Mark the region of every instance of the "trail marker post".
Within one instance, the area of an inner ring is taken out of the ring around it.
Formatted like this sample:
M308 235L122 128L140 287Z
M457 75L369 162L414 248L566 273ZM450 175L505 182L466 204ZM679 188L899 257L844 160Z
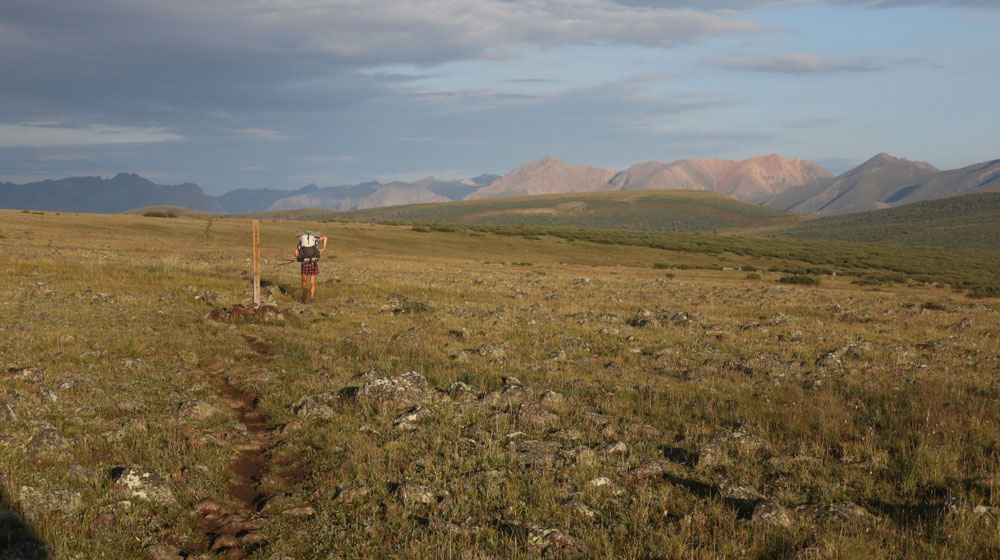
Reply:
M254 268L253 283L253 299L255 307L261 305L260 279L260 257L259 234L260 225L258 220L253 220L253 264Z

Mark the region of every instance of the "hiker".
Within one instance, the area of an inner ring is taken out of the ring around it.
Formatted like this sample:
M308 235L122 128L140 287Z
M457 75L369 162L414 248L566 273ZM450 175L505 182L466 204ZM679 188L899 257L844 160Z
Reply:
M302 290L301 302L304 303L308 300L315 299L316 278L319 273L318 259L321 253L325 251L327 243L327 237L322 235L318 232L307 231L297 233L300 242L294 252L295 258L301 262L301 276ZM317 247L317 242L322 242L322 247Z

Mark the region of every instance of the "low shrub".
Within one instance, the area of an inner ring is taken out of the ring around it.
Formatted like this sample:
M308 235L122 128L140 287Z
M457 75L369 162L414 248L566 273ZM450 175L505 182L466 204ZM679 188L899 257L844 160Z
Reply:
M811 285L818 285L821 283L819 279L812 276L800 275L792 275L790 276L784 276L778 279L778 282L784 284Z

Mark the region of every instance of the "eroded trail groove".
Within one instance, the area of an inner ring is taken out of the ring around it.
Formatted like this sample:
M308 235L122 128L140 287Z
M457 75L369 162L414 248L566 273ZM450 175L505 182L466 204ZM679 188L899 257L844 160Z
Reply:
M220 399L235 411L238 421L245 427L247 439L236 447L240 455L230 463L228 469L231 475L228 487L229 502L237 505L232 510L212 499L204 499L196 505L195 510L200 517L199 530L209 541L209 552L222 557L236 559L243 558L268 545L271 541L261 530L268 525L269 517L259 514L272 496L261 491L262 481L272 469L272 451L280 442L267 428L265 419L257 409L257 399L239 388L228 379L219 390Z

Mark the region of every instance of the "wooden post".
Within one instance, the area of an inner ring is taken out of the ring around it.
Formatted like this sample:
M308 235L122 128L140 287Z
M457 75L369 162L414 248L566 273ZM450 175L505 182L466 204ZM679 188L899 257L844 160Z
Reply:
M259 234L259 220L253 220L253 264L254 268L253 289L253 299L255 307L261 305L260 279L260 257Z

